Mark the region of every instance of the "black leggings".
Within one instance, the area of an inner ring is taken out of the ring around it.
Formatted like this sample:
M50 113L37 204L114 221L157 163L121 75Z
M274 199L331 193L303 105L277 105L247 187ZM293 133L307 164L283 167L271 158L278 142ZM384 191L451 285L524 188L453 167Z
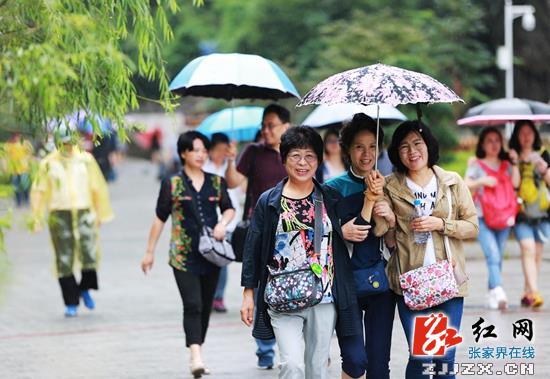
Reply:
M64 277L60 277L58 280L62 291L62 295L66 306L71 305L78 305L81 291L86 291L90 289L94 289L97 290L98 288L97 274L95 270L82 270L81 281L77 284L75 277L72 275Z
M193 273L181 271L173 268L174 274L183 304L183 327L186 339L186 346L188 347L193 344L203 345L208 326L215 291L219 275L219 269L204 275L198 275Z

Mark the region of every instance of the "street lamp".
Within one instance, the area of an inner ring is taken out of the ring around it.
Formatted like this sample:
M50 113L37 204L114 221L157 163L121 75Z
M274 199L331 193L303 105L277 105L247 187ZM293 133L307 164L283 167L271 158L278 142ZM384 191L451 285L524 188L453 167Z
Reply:
M511 0L504 0L505 5L504 10L504 20L505 42L504 47L500 47L497 53L497 61L499 68L505 70L505 98L514 98L514 83L513 60L513 20L519 17L522 17L522 26L524 30L531 31L535 29L536 24L536 20L534 16L535 8L531 5L513 5Z

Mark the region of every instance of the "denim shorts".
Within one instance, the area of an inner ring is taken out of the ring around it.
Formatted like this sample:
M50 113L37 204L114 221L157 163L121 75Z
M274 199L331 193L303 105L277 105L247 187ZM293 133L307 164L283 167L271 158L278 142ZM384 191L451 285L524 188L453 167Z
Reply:
M545 220L537 224L532 225L525 222L520 222L515 225L514 230L515 235L517 240L520 241L527 239L532 239L538 243L544 243L550 241L550 221Z

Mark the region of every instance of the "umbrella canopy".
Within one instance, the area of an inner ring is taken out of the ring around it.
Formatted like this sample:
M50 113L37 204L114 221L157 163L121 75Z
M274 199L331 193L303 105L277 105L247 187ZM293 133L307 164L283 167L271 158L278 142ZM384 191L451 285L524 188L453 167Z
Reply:
M257 55L241 54L233 53L231 54L211 54L197 58L187 64L171 82L169 89L182 96L201 96L228 100L235 99L270 99L275 100L292 97L299 97L299 93L288 77L274 62Z
M412 103L431 103L464 101L446 86L430 76L420 73L382 64L375 64L333 75L315 86L303 97L298 106L314 104L325 104L330 105L348 103L368 105L373 104L387 104L393 106Z
M313 104L324 104L328 105L347 104L377 105L377 112L382 104L394 106L401 104L440 103L446 103L458 101L463 102L461 98L446 86L428 75L379 63L338 73L324 80L309 91L301 100L297 106L301 106ZM376 140L378 140L379 123L380 119L378 112L377 115L377 131ZM421 112L418 105L417 110L420 119ZM378 143L375 150L378 157ZM377 160L374 168L377 169Z
M364 113L372 118L376 119L377 115L377 105L371 105L367 106L358 104L337 104L335 105L319 105L314 111L309 114L302 124L314 127L320 127L332 124L342 123L343 122L349 120L357 113ZM380 120L389 123L397 121L403 121L407 120L407 117L393 106L383 104L380 105L379 116Z
M221 132L228 134L229 138L238 141L251 141L255 139L256 134L261 127L262 117L264 109L261 107L245 106L233 108L227 108L212 114L202 121L197 130L209 137L214 133Z
M550 105L540 102L526 99L512 98L501 98L503 99L492 100L469 109L466 113L464 118L457 120L458 125L479 125L483 126L503 124L507 122L513 122L519 120L546 121L550 121Z

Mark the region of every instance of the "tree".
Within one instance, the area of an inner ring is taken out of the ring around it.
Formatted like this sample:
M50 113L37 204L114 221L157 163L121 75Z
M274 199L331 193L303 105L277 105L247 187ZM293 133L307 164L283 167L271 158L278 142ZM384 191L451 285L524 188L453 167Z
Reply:
M174 14L179 10L177 0L157 0L151 5L149 0L0 0L0 102L0 132L8 133L23 132L32 137L43 137L54 120L59 120L79 110L85 110L94 126L94 134L101 134L96 115L109 118L119 127L123 125L123 117L130 109L138 107L138 94L132 81L133 74L157 83L160 95L159 103L169 110L173 108L172 98L168 90L168 80L161 53L161 45L173 37L172 30L168 22L167 12ZM121 49L121 44L130 39L135 47L136 59L132 60ZM0 214L0 251L2 248L2 230L6 225L6 213ZM6 197L5 186L0 191L0 197ZM125 137L124 128L119 128L120 136ZM192 0L195 5L202 4L202 0Z
M0 128L11 130L24 130L32 135L44 133L45 127L52 119L62 118L82 108L92 115L102 115L122 126L123 117L129 110L138 106L138 95L131 79L134 74L158 83L161 103L167 110L172 108L171 96L168 90L168 81L161 54L161 45L172 38L173 34L167 18L167 11L175 14L178 10L177 0L155 0L151 8L149 0L123 0L119 1L101 0L2 0L0 4L0 114ZM121 51L121 44L130 39L135 46L136 56L135 62Z

